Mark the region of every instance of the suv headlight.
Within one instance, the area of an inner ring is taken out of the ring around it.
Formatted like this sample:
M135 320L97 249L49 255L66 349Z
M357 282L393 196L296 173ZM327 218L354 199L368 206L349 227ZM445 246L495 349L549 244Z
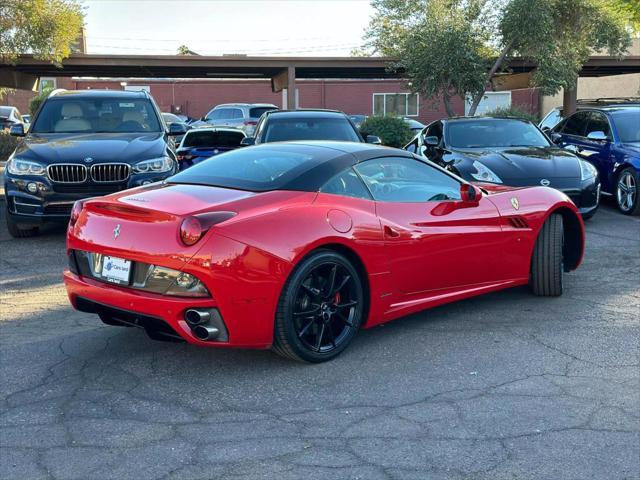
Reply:
M494 183L503 183L499 176L486 166L478 161L474 161L472 165L476 170L476 173L471 173L471 176L475 179L479 181Z
M579 160L580 169L581 173L581 180L583 181L597 176L597 169L590 163L586 161Z
M173 160L169 157L164 157L156 158L143 161L137 163L133 165L133 173L161 173L169 171L173 168Z
M13 175L45 175L46 170L45 166L39 163L31 161L23 160L18 158L12 157L7 163L6 167L8 172Z

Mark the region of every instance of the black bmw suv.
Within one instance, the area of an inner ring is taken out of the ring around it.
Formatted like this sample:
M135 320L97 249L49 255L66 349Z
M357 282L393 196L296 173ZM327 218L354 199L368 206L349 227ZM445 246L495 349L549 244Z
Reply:
M24 237L36 234L40 225L46 222L67 222L75 200L103 195L133 187L162 180L177 172L177 162L170 136L185 134L184 126L177 124L166 125L152 97L146 92L88 90L84 91L56 91L45 100L37 113L27 134L22 125L13 125L10 134L24 138L7 162L4 176L8 230L13 237Z

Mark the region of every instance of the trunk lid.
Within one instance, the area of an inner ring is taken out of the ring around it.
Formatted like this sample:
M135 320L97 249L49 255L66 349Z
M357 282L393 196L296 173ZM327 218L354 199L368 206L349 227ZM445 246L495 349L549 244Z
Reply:
M252 215L279 208L286 199L299 198L302 192L275 191L258 193L210 186L179 184L154 184L86 201L82 212L70 232L68 239L68 248L92 251L97 251L97 245L101 253L134 260L160 264L172 268L178 268L198 251L205 240L201 240L192 246L187 246L180 240L180 226L186 217L207 212L230 211L238 214L228 222L234 222Z

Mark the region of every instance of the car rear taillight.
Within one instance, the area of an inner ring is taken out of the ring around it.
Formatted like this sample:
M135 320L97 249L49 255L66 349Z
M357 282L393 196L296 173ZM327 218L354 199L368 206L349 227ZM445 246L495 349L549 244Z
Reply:
M215 225L223 222L235 216L237 212L223 211L215 211L195 215L195 216L186 217L182 222L180 228L180 237L183 243L188 246L191 246L198 242L211 227Z
M79 217L81 213L83 208L84 202L83 200L79 200L74 203L71 213L69 222L69 226L74 226Z
M249 125L253 126L257 125L257 121L246 120L242 123L246 126L250 126Z
M197 218L193 217L186 217L183 221L180 227L180 236L182 241L185 245L189 246L193 245L199 241L202 236L204 232L202 226L200 222Z

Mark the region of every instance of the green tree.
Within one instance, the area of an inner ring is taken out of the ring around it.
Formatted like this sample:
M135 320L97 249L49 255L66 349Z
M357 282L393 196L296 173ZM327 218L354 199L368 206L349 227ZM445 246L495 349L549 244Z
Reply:
M611 8L619 14L627 18L630 26L636 33L640 33L640 0L611 0Z
M364 121L360 127L363 136L372 135L378 136L381 140L382 144L388 146L398 148L402 147L411 140L413 133L411 129L402 117L394 116L378 116L370 116Z
M0 62L12 62L21 54L30 53L38 58L52 61L57 64L70 55L74 43L78 40L83 24L83 14L80 4L75 0L3 0L0 4Z
M531 84L539 87L543 94L555 94L562 88L574 88L581 68L594 50L606 50L611 55L622 55L630 45L629 17L606 0L371 0L376 10L367 39L368 46L373 50L399 59L394 66L405 71L414 91L419 92L429 98L442 97L449 116L453 115L450 101L453 96L472 97L469 115L474 114L492 77L507 68L509 57L518 56L531 58L537 65Z
M41 92L32 98L29 102L29 110L32 117L33 118L38 110L40 106L53 90L53 88L44 88Z
M0 5L0 63L13 63L20 54L31 53L37 58L51 61L56 64L60 64L63 59L69 56L75 43L79 38L83 24L83 12L77 0L1 0ZM0 87L0 97L9 91Z
M191 52L187 45L181 45L178 47L177 54L180 55L191 55Z

